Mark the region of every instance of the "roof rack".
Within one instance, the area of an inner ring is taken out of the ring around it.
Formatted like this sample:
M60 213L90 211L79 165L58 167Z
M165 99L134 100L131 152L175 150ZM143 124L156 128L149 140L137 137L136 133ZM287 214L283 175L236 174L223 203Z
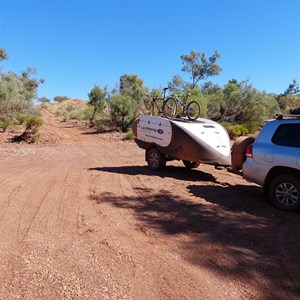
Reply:
M298 119L296 118L300 118L300 114L295 115L297 114L276 114L277 121L278 120L280 120L284 118L290 119L289 118L291 119L294 118Z

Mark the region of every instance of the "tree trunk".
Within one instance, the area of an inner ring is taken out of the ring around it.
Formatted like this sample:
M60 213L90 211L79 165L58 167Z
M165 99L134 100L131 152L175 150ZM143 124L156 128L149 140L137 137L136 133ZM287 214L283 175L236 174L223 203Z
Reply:
M94 120L95 114L97 109L95 105L94 108L93 114L90 120L92 122Z

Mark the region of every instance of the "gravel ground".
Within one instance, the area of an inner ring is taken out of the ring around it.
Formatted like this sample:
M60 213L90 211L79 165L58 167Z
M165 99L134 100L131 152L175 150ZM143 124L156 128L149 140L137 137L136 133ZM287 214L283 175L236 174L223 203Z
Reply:
M274 209L263 198L261 188L226 170L215 170L212 166L200 165L196 170L188 170L178 161L169 162L164 170L155 172L148 169L144 160L144 152L131 141L122 141L120 133L97 134L77 125L62 122L47 111L43 111L45 124L41 130L44 141L37 144L18 144L9 142L10 135L0 132L0 240L0 299L193 299L300 299L300 261L298 257L300 246L299 236L300 228L299 214L288 213Z

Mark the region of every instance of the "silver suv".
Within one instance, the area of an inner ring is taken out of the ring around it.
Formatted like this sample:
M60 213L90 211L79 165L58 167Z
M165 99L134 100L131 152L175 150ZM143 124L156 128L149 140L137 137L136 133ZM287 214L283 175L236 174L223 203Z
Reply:
M268 121L261 130L259 134L253 143L247 146L246 151L246 159L242 166L242 171L243 177L247 180L262 186L266 194L273 205L281 209L289 211L300 211L300 115L280 115L274 120Z

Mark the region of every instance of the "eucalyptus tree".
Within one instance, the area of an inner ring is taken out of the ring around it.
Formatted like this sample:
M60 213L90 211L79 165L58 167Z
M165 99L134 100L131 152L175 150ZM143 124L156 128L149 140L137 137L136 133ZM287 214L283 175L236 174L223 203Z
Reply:
M190 54L181 55L181 58L183 66L181 70L190 74L192 80L191 87L194 88L200 80L204 80L208 77L218 75L223 69L215 62L220 58L220 54L216 51L214 53L211 57L207 58L205 54L197 51L192 50Z
M43 104L48 103L50 103L50 99L44 96L43 97L39 97L38 100L40 102Z
M285 91L277 96L277 100L282 112L287 113L296 108L298 109L300 106L300 90L299 83L295 80L293 80L293 82L289 84Z
M66 101L70 99L69 97L65 96L56 96L52 99L56 102L61 103L64 101Z
M209 115L218 116L221 121L226 121L236 123L243 123L247 124L254 123L262 123L264 119L272 117L279 112L279 107L275 97L270 94L257 91L247 80L239 82L232 78L224 87L222 91L218 91L216 100L215 106L208 104L209 110ZM219 112L217 112L216 107L219 107Z
M223 109L223 104L224 98L223 91L222 87L221 87L216 84L211 83L213 82L206 82L202 87L202 92L204 97L207 104L207 114L209 118L215 121L217 121L221 120L224 112Z
M4 48L0 48L0 61L8 59L8 55L5 49Z
M130 96L128 95L119 94L111 97L110 100L111 115L113 120L117 123L120 122L120 124L122 131L126 131L126 130L131 123L134 117L134 113L136 109L137 105L136 101Z
M34 69L29 68L20 75L18 75L13 72L5 73L0 73L0 116L5 117L11 117L17 114L22 114L31 113L33 110L33 100L37 98L37 91L39 84L45 81L41 79L37 79L33 76L35 75Z
M289 84L287 89L284 91L283 95L292 94L298 94L300 93L300 89L299 84L296 80L293 80L293 82Z
M108 87L104 87L102 90L99 85L94 85L94 86L90 92L88 94L89 100L88 104L92 105L94 108L93 114L92 115L90 119L90 121L93 121L95 117L96 112L97 112L101 113L104 109L106 104L106 98L108 93L107 88Z
M134 74L123 74L120 78L119 89L119 93L122 95L129 96L136 103L135 107L136 109L134 113L135 117L141 114L142 113L143 114L149 109L150 105L150 99L147 95L149 91L147 87L145 86L143 81L138 75Z
M36 79L36 70L29 67L19 75L11 71L5 74L0 68L0 117L4 118L9 117L13 117L18 114L32 113L34 110L33 104L33 100L37 98L37 90L39 85L45 81L42 79ZM8 59L8 54L4 48L0 48L0 61Z
M120 78L120 85L119 89L121 94L128 96L129 96L138 103L142 100L143 100L144 95L147 93L147 89L144 85L144 83L142 79L137 75L133 74L123 74Z
M190 83L185 82L181 76L177 74L178 75L174 75L172 79L168 84L169 91L173 93L178 94L182 93L188 88L189 84Z

